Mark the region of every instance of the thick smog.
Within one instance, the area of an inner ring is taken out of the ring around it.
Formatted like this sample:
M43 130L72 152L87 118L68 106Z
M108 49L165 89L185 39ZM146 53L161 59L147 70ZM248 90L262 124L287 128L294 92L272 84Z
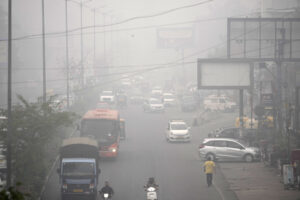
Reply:
M278 200L300 200L300 115L299 110L300 100L300 0L151 0L25 0L1 0L0 5L0 199L23 200L65 200L69 199L112 200L244 200L255 199Z

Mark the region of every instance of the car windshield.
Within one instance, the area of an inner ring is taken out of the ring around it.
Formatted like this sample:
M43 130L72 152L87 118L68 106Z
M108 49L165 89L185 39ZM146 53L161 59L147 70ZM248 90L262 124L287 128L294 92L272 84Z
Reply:
M176 124L171 124L171 129L174 130L186 130L187 128L186 124L184 123L174 123Z
M161 104L161 102L160 101L156 99L153 99L149 101L151 105L152 104Z
M68 176L86 176L93 175L95 171L95 164L90 162L65 162L67 163L63 163L62 169L63 171L63 175Z

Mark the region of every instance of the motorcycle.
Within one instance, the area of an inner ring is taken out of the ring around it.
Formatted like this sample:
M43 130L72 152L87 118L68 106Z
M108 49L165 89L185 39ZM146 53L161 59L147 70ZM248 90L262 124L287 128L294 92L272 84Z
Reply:
M146 187L143 188L145 188L147 200L158 200L157 193L157 188L151 186L149 187L144 186Z

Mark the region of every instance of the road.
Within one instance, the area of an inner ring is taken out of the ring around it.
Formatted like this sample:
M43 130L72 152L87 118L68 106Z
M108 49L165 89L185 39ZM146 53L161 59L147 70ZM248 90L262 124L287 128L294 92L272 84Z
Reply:
M192 127L192 141L189 143L168 143L165 139L164 133L168 120L182 118L190 124L195 113L186 113L182 114L179 110L175 109L168 110L164 113L144 113L140 106L131 106L121 111L121 115L126 121L127 139L120 144L120 152L119 157L115 160L101 160L100 167L102 172L100 176L100 186L103 186L104 181L108 179L115 191L114 200L138 200L145 199L145 193L143 187L149 177L154 177L159 185L159 199L166 200L182 200L186 199L193 200L205 199L210 200L222 200L227 199L234 200L234 196L226 187L226 182L221 173L217 173L213 187L208 188L206 184L206 178L203 172L202 167L203 162L199 160L197 153L197 148L202 139L207 136L207 133L217 127L228 126L232 124L235 114L218 114L209 121L197 127ZM60 200L60 194L58 180L58 175L54 172L50 177L49 182L47 186L42 200ZM230 198L225 197L230 196Z

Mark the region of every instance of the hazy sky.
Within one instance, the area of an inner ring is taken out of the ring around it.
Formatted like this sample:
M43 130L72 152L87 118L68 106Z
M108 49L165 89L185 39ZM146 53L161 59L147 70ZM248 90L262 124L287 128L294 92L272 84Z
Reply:
M201 51L225 41L226 35L226 18L232 16L243 16L253 12L259 6L259 1L245 0L214 0L210 2L190 8L181 9L167 14L154 17L134 20L123 24L105 28L101 27L96 28L96 59L102 63L104 59L108 65L129 65L133 64L141 66L156 63L165 63L177 60L182 58L182 51L177 49L161 49L157 47L157 29L159 25L178 23L197 20L203 20L217 18L219 20L212 20L195 23L188 23L175 26L165 26L169 27L183 28L188 27L195 28L195 45L191 48L184 49L184 55L187 56L186 61L194 61L198 58L207 56L210 51ZM83 13L83 26L85 27L94 25L94 16L91 8L96 8L96 25L100 26L104 24L108 24L125 20L129 18L157 14L174 8L178 8L200 2L207 2L203 0L92 0L83 0L84 4ZM63 33L65 30L65 0L45 0L45 25L46 33L61 32L62 34L52 37L46 37L46 51L47 79L52 80L59 78L61 79L65 78L65 73L61 70L51 70L51 68L65 67L65 38ZM13 0L13 33L14 37L41 33L41 0ZM14 58L18 57L21 67L38 67L41 69L42 63L42 49L41 36L35 39L16 41L14 43L18 53ZM94 42L92 33L93 29L84 29L83 49L85 68L93 68L93 48ZM70 32L69 43L69 59L73 62L79 63L81 58L80 49L80 31ZM79 0L68 1L68 25L70 30L80 27L80 8L78 4ZM21 79L41 80L41 70L31 71L27 70L29 76L20 76ZM49 81L48 88L62 88L65 86L63 82ZM124 31L123 29L138 28L145 26L154 26L151 28L137 29ZM105 37L103 31L112 30L123 30L123 31L106 32ZM86 74L92 73L93 69L87 70ZM106 21L103 20L103 13L106 13ZM194 63L190 68L196 69ZM7 6L4 1L2 5ZM188 56L193 53L195 56ZM106 53L104 58L104 48Z

